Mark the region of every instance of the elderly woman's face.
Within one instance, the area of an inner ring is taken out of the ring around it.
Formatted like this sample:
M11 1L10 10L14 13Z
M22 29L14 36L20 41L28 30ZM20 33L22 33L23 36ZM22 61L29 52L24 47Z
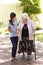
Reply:
M23 23L27 22L27 19L26 19L22 17L22 19Z

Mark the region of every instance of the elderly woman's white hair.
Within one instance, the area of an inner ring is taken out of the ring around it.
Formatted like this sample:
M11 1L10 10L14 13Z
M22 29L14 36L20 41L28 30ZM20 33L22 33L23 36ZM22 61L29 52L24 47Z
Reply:
M23 18L28 19L29 19L29 17L27 13L23 13L22 16Z

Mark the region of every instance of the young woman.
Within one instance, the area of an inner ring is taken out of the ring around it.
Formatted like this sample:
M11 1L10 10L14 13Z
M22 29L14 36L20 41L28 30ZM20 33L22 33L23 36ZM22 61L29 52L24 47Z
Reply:
M32 52L35 52L35 47L33 43L34 38L33 35L35 31L36 28L35 27L34 22L33 24L32 20L30 20L27 13L23 13L22 15L22 19L18 26L19 34L19 48L18 53L22 53L27 52L27 55L31 55ZM23 53L23 55L24 55L24 54Z
M17 28L17 23L16 14L12 12L10 15L10 19L8 23L8 26L9 36L12 43L12 61L16 61L16 54L18 41L18 36L16 32Z

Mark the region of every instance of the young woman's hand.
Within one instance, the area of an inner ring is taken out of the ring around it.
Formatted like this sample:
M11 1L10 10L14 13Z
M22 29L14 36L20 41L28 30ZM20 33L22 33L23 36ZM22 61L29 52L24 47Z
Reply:
M20 30L17 29L15 33L19 34Z

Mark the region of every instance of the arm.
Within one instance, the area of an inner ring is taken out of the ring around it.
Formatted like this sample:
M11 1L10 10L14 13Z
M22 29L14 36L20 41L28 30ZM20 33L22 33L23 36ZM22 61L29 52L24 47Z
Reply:
M21 23L19 23L19 25L17 27L17 33L19 34L20 33Z
M12 31L10 25L8 28L9 33L10 32L14 32L13 29Z
M14 31L10 28L12 27L8 27L8 31L11 32L15 32L16 34L16 31Z
M34 33L36 31L36 27L34 22L32 20L31 22L31 26Z
M11 32L16 32L11 29L11 25L8 21L7 27L8 25L8 31Z

